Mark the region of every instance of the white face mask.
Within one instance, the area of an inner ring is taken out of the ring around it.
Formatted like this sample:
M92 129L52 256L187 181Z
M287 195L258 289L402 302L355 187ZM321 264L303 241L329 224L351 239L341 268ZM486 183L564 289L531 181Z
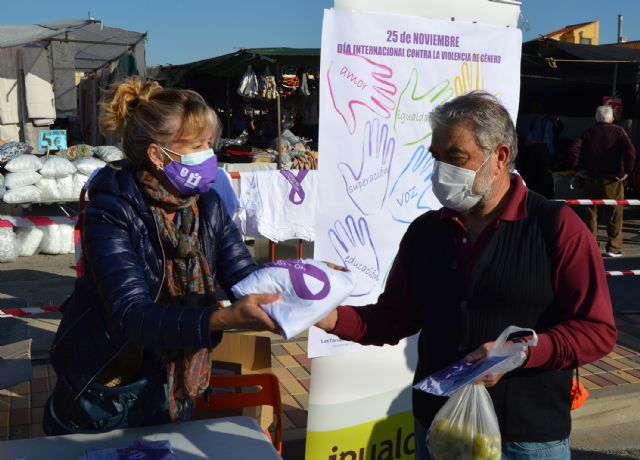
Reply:
M212 148L200 151L183 154L180 154L169 149L164 147L161 147L163 151L169 151L175 155L180 156L180 163L186 165L196 165L200 164L214 156L215 154ZM173 159L170 156L169 159Z
M471 209L483 198L483 194L474 192L472 190L476 174L485 164L491 156L490 154L476 171L455 166L435 160L432 178L432 189L434 194L443 206L458 212L465 212Z

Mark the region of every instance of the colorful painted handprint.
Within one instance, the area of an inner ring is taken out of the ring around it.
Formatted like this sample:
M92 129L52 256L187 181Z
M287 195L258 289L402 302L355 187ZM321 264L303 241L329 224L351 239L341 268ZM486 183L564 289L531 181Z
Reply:
M433 155L421 144L414 152L411 158L395 181L391 189L388 201L388 208L394 220L404 223L411 223L416 217L432 208L432 206L438 207L437 200L431 191L431 180L434 162Z
M395 139L389 136L388 125L380 124L378 120L367 121L364 132L362 152L359 165L354 168L349 164L342 162L338 163L337 167L343 179L348 196L357 208L365 215L370 215L378 213L384 204L387 194L391 165L395 150Z
M393 127L395 136L400 145L407 146L413 145L423 142L431 136L431 129L428 118L429 113L437 106L449 100L453 95L453 90L448 80L444 80L433 87L423 91L419 89L419 75L417 69L412 69L409 80L400 93L397 106L394 115Z
M327 72L327 80L329 91L335 110L344 122L350 134L354 134L360 117L368 115L367 111L372 112L382 118L389 118L395 106L395 96L398 88L392 83L393 70L389 67L357 54L343 54L335 61L331 63Z
M351 297L366 296L380 283L380 269L378 256L372 240L368 224L365 218L361 217L356 221L353 216L349 215L342 221L338 220L328 232L330 241L345 267L357 274L357 283Z

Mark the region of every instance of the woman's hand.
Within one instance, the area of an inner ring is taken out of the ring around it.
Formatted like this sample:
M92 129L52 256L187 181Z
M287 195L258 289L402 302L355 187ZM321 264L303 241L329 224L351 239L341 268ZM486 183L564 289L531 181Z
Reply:
M246 329L258 331L266 331L276 332L280 329L277 325L265 311L260 308L261 304L269 304L280 300L281 294L252 294L241 298L233 303L228 307L216 310L211 316L210 321L210 329L216 331L232 329Z
M335 264L330 262L324 261L322 262L327 265L329 268L340 271L347 272L349 271L346 267Z

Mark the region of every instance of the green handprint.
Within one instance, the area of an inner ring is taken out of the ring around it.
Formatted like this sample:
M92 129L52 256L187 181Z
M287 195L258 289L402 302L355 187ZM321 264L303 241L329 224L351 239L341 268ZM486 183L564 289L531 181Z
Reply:
M404 146L411 146L422 142L431 136L431 129L428 118L429 113L437 106L447 101L454 95L449 80L445 80L420 95L418 88L419 75L417 69L412 69L410 78L406 85L400 93L395 113L393 126L396 137L400 144Z

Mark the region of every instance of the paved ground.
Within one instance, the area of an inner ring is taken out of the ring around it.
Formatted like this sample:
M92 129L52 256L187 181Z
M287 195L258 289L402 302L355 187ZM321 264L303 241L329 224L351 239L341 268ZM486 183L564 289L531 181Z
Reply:
M609 279L620 334L617 347L608 357L582 368L581 377L584 384L592 391L592 396L582 409L574 413L574 428L572 440L574 459L607 459L640 458L640 445L630 442L635 439L640 442L637 427L640 422L640 303L637 299L640 294L640 279L636 277ZM49 314L36 317L0 320L0 345L29 337L33 338L34 375L32 380L5 390L0 390L0 440L40 436L43 405L56 378L52 369L48 364L48 350L59 321L59 315ZM58 305L72 289L75 276L72 256L37 256L30 258L22 258L12 264L0 264L0 307L12 307ZM284 453L285 459L303 459L310 376L310 363L306 356L306 337L299 337L292 341L283 341L279 336L272 335L272 359L273 371L280 379L284 410L285 446ZM604 260L607 269L640 269L640 219L625 223L625 258ZM296 256L296 245L278 247L276 254L278 258ZM262 259L268 254L268 247L259 242L253 246ZM310 246L305 244L304 255L311 255Z

